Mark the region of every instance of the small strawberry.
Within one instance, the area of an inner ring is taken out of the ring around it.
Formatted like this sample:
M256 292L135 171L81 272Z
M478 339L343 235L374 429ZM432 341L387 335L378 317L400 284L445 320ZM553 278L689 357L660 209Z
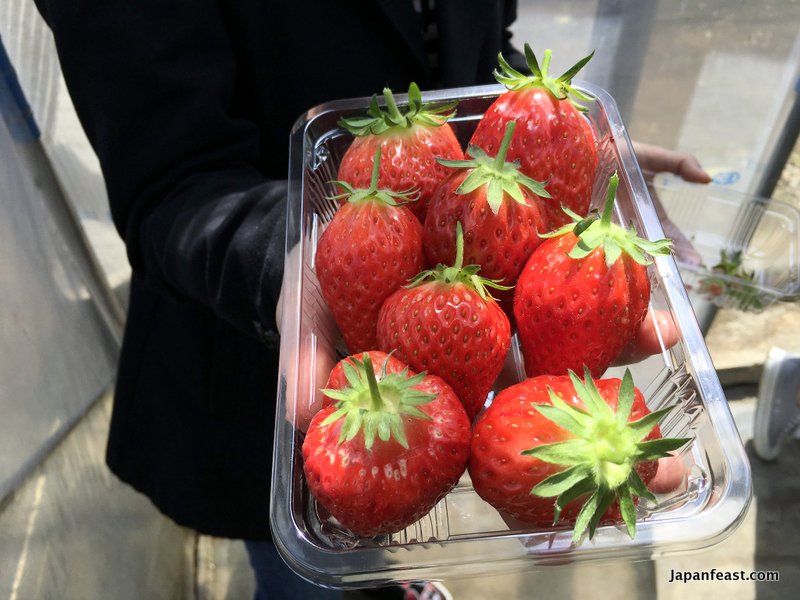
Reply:
M457 222L461 222L464 230L464 254L466 263L480 265L482 276L498 281L505 286L514 286L525 263L532 252L542 241L538 234L546 232L540 208L541 199L550 197L543 184L520 173L515 163L506 162L505 158L514 132L515 122L511 121L507 126L504 138L496 156L492 158L479 148L471 145L466 152L472 160L440 160L441 164L458 170L437 191L428 208L423 232L424 250L429 264L451 264L456 254L455 234ZM511 316L513 310L513 289L497 293L500 306Z
M420 273L409 285L398 290L386 300L380 312L378 322L378 347L385 351L395 351L398 357L417 370L426 370L443 378L455 391L471 420L479 412L503 366L510 344L510 327L509 320L485 288L505 289L497 283L478 276L479 265L463 266L463 238L460 223L457 228L457 252L454 266L438 265L436 269Z
M590 540L598 524L616 520L621 513L630 536L634 537L636 524L634 497L655 498L646 486L656 475L659 459L685 444L689 439L662 438L657 423L671 408L650 412L639 389L634 387L630 371L626 370L624 378L593 381L587 370L583 382L571 370L568 376L541 376L525 380L500 392L474 425L468 469L476 492L498 510L524 522L544 527L561 523L574 523L573 541L577 543L588 527Z
M591 100L571 85L571 80L591 58L593 53L581 60L558 78L551 78L548 73L551 51L546 50L541 67L529 45L525 43L524 50L532 75L525 75L514 69L499 55L500 70L495 72L495 78L508 88L489 108L480 121L469 143L491 153L499 149L508 121L517 121L518 133L507 154L508 161L520 160L520 171L536 180L549 180L548 190L553 197L543 204L550 230L568 222L560 207L563 205L584 216L588 213L598 161L596 137L591 124L582 114L586 109L574 100Z
M464 472L469 453L470 425L463 408L451 388L441 378L423 373L414 375L404 364L390 360L386 354L373 351L357 357L351 357L339 363L347 381L339 387L322 391L337 404L323 407L313 418L302 446L305 476L310 492L321 506L355 534L366 537L395 533L412 524L429 512L437 502L449 492ZM373 361L381 365L377 378Z
M570 369L578 370L587 365L594 377L599 377L634 337L646 313L650 298L650 283L646 267L650 263L645 254L669 254L670 240L649 241L638 237L632 225L626 230L611 222L618 177L615 173L609 183L605 207L601 219L594 214L584 219L569 211L575 222L545 236L549 238L532 253L519 278L514 296L514 312L528 377L542 374L563 375Z
M376 348L377 317L384 300L423 268L425 264L422 246L422 227L418 220L403 203L411 198L410 190L400 192L378 189L379 150L376 154L369 188L356 190L346 182L337 182L346 192L344 205L337 211L320 238L315 255L315 268L322 294L340 330L349 350L355 352Z
M382 163L378 184L381 188L397 191L405 190L413 186L419 189L419 199L408 207L423 222L429 200L440 183L449 176L449 170L437 162L434 158L458 159L463 158L463 151L451 127L447 122L454 114L455 103L423 104L419 87L412 81L408 93L408 107L404 112L399 109L391 92L387 87L383 92L386 104L385 112L379 107L377 98L373 96L367 116L340 120L340 124L356 137L341 160L337 179L348 183L353 187L363 187L369 183L376 149L381 148Z

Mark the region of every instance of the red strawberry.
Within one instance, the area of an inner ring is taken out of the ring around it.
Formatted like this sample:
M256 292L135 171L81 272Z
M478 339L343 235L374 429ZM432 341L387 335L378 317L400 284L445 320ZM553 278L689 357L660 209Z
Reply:
M545 203L547 219L552 230L568 221L559 207L563 205L584 216L588 213L598 161L596 138L591 124L581 113L586 110L572 99L591 100L571 85L571 80L593 55L586 56L561 76L555 79L547 75L552 51L546 50L541 68L529 44L524 44L525 55L533 75L528 76L516 71L499 55L500 71L495 71L495 78L509 89L492 104L480 121L469 143L491 153L499 148L508 121L517 121L518 135L509 150L507 160L520 160L520 171L536 180L549 180L548 190L553 197Z
M672 407L651 413L645 403L641 392L635 388L628 370L622 378L593 381L587 370L583 382L571 371L568 376L542 376L529 379L501 391L474 425L468 469L476 492L495 508L524 522L546 527L559 522L576 524L573 538L576 543L588 526L590 539L600 521L616 520L620 513L632 538L635 531L634 496L655 499L646 486L655 476L658 466L657 460L686 443L688 439L662 439L657 423Z
M402 191L414 187L419 189L419 200L409 206L419 219L423 222L429 200L438 186L449 174L449 169L438 163L434 158L458 159L463 158L463 151L447 120L453 116L456 103L434 104L423 104L419 88L412 81L408 93L409 106L404 113L397 106L391 92L387 87L383 92L387 107L386 111L381 110L374 96L366 117L344 119L339 123L356 137L341 160L337 179L347 182L353 187L363 187L369 183L376 148L381 148L382 164L378 183L381 188Z
M387 299L380 311L378 323L378 346L385 351L396 351L397 356L409 364L413 369L426 370L442 377L455 391L471 420L478 413L502 368L510 345L510 322L485 287L503 288L496 283L478 276L479 267L475 265L463 266L463 242L460 223L457 228L458 235L456 261L453 267L438 266L435 270L420 273L409 286L400 289Z
M649 263L644 254L668 254L671 241L666 239L653 242L637 237L632 225L627 231L611 221L618 178L615 173L611 178L603 214L599 220L595 214L583 220L575 213L571 214L576 223L547 235L548 239L533 252L518 280L514 301L514 311L527 374L531 376L543 374L564 375L568 369L579 370L586 364L594 377L599 377L634 337L646 313L650 297L650 283L646 268Z
M423 231L424 250L429 264L451 264L456 254L455 234L457 222L461 222L464 229L464 254L466 263L479 265L483 276L510 287L515 285L520 272L531 253L543 241L537 233L546 231L540 207L541 198L550 198L543 184L520 173L515 164L504 161L516 125L512 120L507 126L505 136L496 157L491 158L478 147L470 146L467 153L473 160L453 161L439 160L445 166L458 169L436 192L428 209ZM504 290L497 293L500 305L510 316L513 311L513 290Z
M394 533L412 524L429 512L437 502L449 492L464 472L469 453L470 425L464 410L451 388L436 376L411 373L406 366L390 360L384 353L368 352L359 358L351 357L340 364L348 382L343 387L323 390L326 396L336 400L336 405L325 406L313 418L302 446L305 477L311 493L318 502L345 527L363 537ZM377 378L372 360L383 362Z
M346 202L336 213L321 236L316 250L315 267L322 294L351 353L376 348L376 329L378 313L385 299L424 267L421 224L409 209L398 203L408 200L408 194L376 189L380 160L377 153L369 188L356 190L344 182L338 182L346 191Z

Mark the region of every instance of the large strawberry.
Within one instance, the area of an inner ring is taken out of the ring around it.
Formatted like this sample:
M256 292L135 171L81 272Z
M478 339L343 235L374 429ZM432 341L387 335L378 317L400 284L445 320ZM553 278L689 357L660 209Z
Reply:
M540 207L541 199L550 197L543 184L522 174L514 163L506 162L505 158L514 132L515 122L511 121L507 126L503 141L495 157L490 157L480 148L472 146L466 151L472 160L440 160L441 164L458 170L437 191L428 208L423 232L424 250L429 264L451 264L456 254L456 223L462 223L464 234L464 255L466 264L480 265L482 276L497 281L506 286L514 286L525 263L532 252L542 241L538 234L546 230ZM513 290L497 291L500 306L511 316L513 307Z
M376 152L371 181L367 189L355 189L346 182L337 182L346 190L344 205L337 211L320 238L315 255L315 268L322 294L351 353L375 348L377 317L384 300L423 268L425 263L422 247L422 227L418 220L403 203L409 199L409 194L378 189L379 156Z
M553 197L545 203L546 214L551 230L567 222L561 208L562 204L577 213L585 216L589 209L598 161L596 136L590 123L581 113L586 110L573 99L591 100L571 85L571 80L593 55L586 56L557 79L548 75L551 51L545 52L541 67L529 45L525 43L524 50L532 75L524 75L510 66L500 54L500 70L495 72L496 79L508 88L489 108L480 121L469 143L491 154L499 148L508 121L517 121L518 135L509 149L507 160L520 160L520 170L534 180L549 180L548 190Z
M388 360L387 354L374 351L340 362L347 381L339 388L322 390L337 403L324 407L313 418L302 446L305 476L310 492L319 503L345 527L360 536L368 537L396 532L410 525L425 515L456 483L464 471L469 454L470 422L451 388L441 378L423 373L414 375L404 364ZM381 365L377 378L373 361Z
M460 224L457 224L457 256L453 266L438 265L436 269L422 272L407 286L400 289L387 299L380 311L378 323L378 347L385 351L396 351L397 356L417 370L425 370L440 376L454 389L471 419L479 412L503 366L510 344L510 321L488 292L486 287L503 288L498 283L478 276L479 265L463 266L463 238Z
M591 539L598 524L622 517L632 538L636 524L634 497L655 498L645 485L654 478L658 467L657 460L686 443L687 439L662 438L657 423L671 408L650 413L640 392L635 386L627 369L623 378L593 381L587 370L583 382L571 371L568 376L543 376L527 379L500 392L474 425L468 469L476 492L495 508L521 521L543 527L558 523L574 523L573 539L576 543L587 528Z
M422 222L428 203L436 188L449 174L449 169L437 162L434 158L463 159L463 151L451 127L447 122L454 114L455 103L423 104L419 87L412 81L408 93L408 106L403 112L397 105L391 91L387 87L383 92L387 110L381 110L376 97L373 98L366 116L340 120L340 124L356 137L343 157L338 172L338 180L347 182L355 188L368 185L376 149L381 148L382 164L378 183L381 188L402 191L415 186L419 191L419 199L409 207Z
M646 313L650 298L650 283L646 267L650 261L645 255L668 254L671 240L649 241L638 237L632 225L626 230L611 221L618 178L615 173L610 179L603 213L599 219L595 213L584 219L574 213L570 213L575 222L547 235L548 239L532 253L518 280L514 300L514 312L528 377L543 374L564 375L569 369L579 370L588 365L593 376L599 377L634 337Z

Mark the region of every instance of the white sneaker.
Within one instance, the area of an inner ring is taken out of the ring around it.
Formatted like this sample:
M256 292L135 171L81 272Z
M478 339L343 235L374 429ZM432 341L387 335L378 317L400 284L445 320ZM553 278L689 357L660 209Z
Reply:
M783 445L792 435L800 429L800 355L789 353L779 348L772 348L769 353L760 382L754 421L754 432L753 445L756 455L763 460L774 460L778 456Z

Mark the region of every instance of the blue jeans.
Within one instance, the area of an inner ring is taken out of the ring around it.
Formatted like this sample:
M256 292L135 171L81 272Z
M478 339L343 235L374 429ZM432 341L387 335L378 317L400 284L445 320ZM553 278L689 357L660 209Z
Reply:
M343 597L341 591L328 589L317 586L303 579L294 573L282 559L273 543L264 541L244 541L256 579L256 589L255 600L339 600Z

